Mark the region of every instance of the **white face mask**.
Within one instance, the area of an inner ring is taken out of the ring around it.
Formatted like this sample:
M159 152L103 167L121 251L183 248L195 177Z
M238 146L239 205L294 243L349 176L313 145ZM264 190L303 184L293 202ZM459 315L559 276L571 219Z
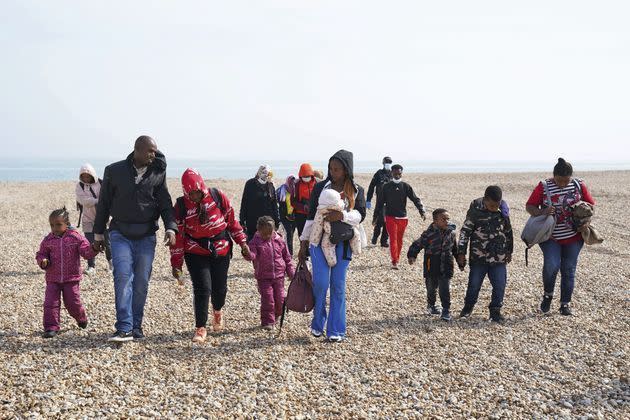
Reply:
M391 169L392 164L390 163L385 163L384 165L384 169L390 171L388 170L392 170Z
M396 178L392 179L393 182L397 184L401 182L402 180L402 178L394 179Z
M311 177L301 177L301 180L304 182L309 182L311 179Z
M262 184L266 184L267 182L267 177L263 178L265 179L258 177L260 178L257 178L259 183Z

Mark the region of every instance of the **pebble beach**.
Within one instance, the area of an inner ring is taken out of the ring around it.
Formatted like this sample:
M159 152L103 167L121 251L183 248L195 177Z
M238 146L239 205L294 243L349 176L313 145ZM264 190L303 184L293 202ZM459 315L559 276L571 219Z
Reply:
M280 338L259 328L259 296L251 265L236 252L231 264L225 310L226 330L199 346L190 343L194 327L191 284L187 276L183 289L172 279L168 249L158 244L145 314L144 331L148 338L118 346L107 342L115 321L113 280L103 255L97 256L97 273L82 281L82 297L91 323L82 331L63 308L61 335L47 340L41 338L45 278L34 257L42 238L49 232L48 215L52 209L68 206L74 224L79 213L74 210L74 182L0 182L0 418L216 418L220 417L267 418L630 418L630 233L626 225L630 217L630 171L578 172L574 175L583 179L597 202L593 224L606 240L600 245L584 246L577 269L572 318L558 315L558 299L553 300L551 315L540 314L542 254L537 246L529 252L529 266L525 266L525 247L518 237L527 219L525 203L535 185L549 173L477 174L405 174L403 179L411 185L429 210L445 206L459 230L469 205L490 184L500 185L510 206L516 246L509 272L503 312L507 319L502 325L487 322L490 285L487 278L471 318L458 320L466 289L468 270L456 272L451 284L453 323L426 314L426 294L420 261L411 267L404 261L399 271L390 270L389 250L379 247L368 248L351 262L347 280L348 340L332 344L309 334L310 314L288 313ZM238 211L244 180L213 179L206 183L224 190ZM409 202L410 223L405 235L403 253L427 226ZM168 179L173 200L182 193L178 179ZM364 227L371 237L372 211L368 211ZM364 173L356 180L367 189L371 176Z

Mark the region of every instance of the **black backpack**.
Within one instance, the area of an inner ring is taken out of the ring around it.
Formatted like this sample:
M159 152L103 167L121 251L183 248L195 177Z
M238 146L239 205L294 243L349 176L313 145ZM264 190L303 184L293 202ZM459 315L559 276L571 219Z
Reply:
M80 204L77 200L76 204L76 208L79 213L78 219L77 228L80 227L82 218L83 206L84 205ZM79 182L80 187L84 192L86 184L82 182ZM97 198L96 194L95 194L90 185L89 189L91 194L92 194L93 198ZM99 177L97 180L100 186L102 184L102 180Z

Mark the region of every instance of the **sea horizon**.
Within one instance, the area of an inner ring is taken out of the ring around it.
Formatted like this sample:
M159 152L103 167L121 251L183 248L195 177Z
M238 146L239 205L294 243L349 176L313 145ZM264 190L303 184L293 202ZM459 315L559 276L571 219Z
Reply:
M77 180L80 166L89 161L101 178L105 167L116 160L99 158L82 160L73 158L59 159L48 159L0 158L0 181L62 181ZM260 164L264 163L270 165L276 182L285 178L290 174L297 174L301 162L285 160L272 160L264 162L251 160L211 160L167 158L167 178L179 178L185 169L191 167L196 169L207 179L247 179L254 176ZM555 162L551 160L541 161L514 161L449 160L437 161L408 160L401 163L406 173L509 173L551 171ZM575 172L630 170L630 162L618 161L572 161ZM354 172L358 174L372 174L381 167L377 161L355 161ZM314 169L324 170L328 161L315 160L310 162Z

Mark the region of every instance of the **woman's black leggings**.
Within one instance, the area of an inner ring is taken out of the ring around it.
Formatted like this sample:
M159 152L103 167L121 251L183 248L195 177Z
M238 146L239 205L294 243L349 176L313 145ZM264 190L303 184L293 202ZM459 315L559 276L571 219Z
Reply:
M209 306L209 301L211 297L212 306L214 310L219 310L224 306L227 290L227 276L231 257L227 256L218 257L204 256L192 254L185 254L185 259L186 265L190 274L193 286L195 319L197 328L206 326L208 318Z

